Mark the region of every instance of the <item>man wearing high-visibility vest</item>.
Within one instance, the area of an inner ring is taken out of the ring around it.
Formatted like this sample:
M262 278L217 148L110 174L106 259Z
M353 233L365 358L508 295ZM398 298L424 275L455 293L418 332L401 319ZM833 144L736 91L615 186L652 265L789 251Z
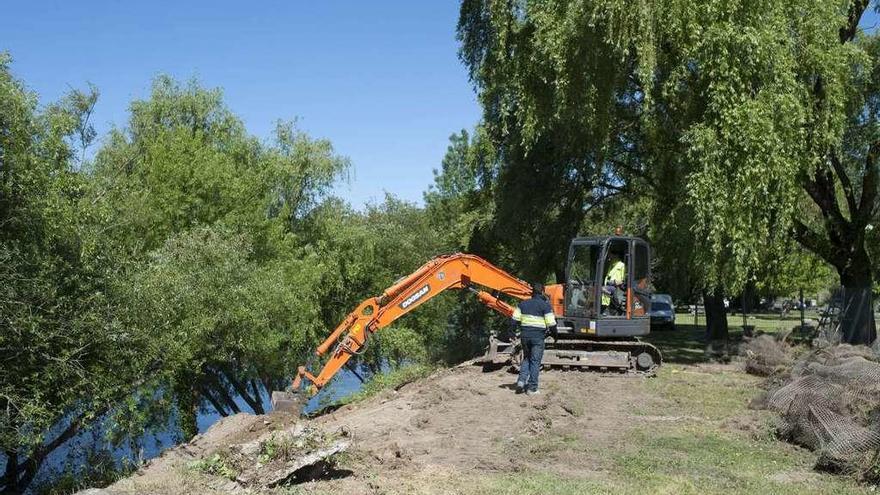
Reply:
M542 284L532 284L532 298L520 303L514 311L511 324L520 327L520 340L523 351L523 358L520 364L520 371L517 383L518 392L524 392L529 395L538 395L538 379L544 350L545 338L548 332L555 333L557 323L551 307L544 293L544 288Z
M625 296L623 296L621 287L625 282L626 278L625 273L625 264L617 255L611 254L609 260L609 264L610 268L607 273L605 278L604 287L602 293L602 302L603 310L608 311L612 300L612 295L615 299L615 302L625 304Z

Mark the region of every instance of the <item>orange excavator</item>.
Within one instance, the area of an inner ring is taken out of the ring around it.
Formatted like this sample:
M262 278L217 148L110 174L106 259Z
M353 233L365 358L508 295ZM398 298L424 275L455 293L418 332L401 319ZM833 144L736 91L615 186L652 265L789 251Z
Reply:
M545 292L557 317L557 333L548 339L542 363L545 367L592 369L607 371L651 373L661 364L661 354L655 347L638 339L650 332L650 248L646 242L635 237L605 236L572 239L569 249L564 282L546 286ZM458 253L434 258L409 275L400 279L379 296L366 299L342 321L316 350L317 357L329 356L317 375L301 365L292 383L292 392L272 392L273 409L299 411L303 397L298 392L307 381L308 396L312 396L329 382L351 358L362 353L371 335L448 289L469 290L483 304L509 318L516 306L507 301L528 299L531 295L531 285L475 255ZM492 334L483 363L511 363L517 366L522 355L518 340L502 341ZM609 281L605 278L613 263L624 263L624 280Z

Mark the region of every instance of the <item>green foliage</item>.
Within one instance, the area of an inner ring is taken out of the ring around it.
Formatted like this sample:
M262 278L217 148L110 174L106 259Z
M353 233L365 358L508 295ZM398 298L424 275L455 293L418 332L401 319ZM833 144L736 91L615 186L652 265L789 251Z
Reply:
M38 112L35 97L9 72L9 56L0 56L0 234L0 314L4 315L0 331L0 352L6 364L0 367L0 449L10 460L6 471L24 487L34 478L37 468L56 443L92 425L120 395L125 394L139 379L145 360L136 349L144 344L144 335L128 331L106 316L112 309L104 290L103 261L93 259L80 249L87 235L82 226L91 213L89 203L80 201L87 182L73 167L74 156L73 137L80 132L90 136L84 113L96 96L75 91L59 103Z
M273 143L267 146L245 132L243 123L224 105L220 90L206 90L193 81L183 87L166 76L155 80L150 100L132 102L129 128L114 130L97 155L94 168L97 181L96 199L110 209L109 225L102 226L106 234L120 236L122 244L140 254L157 247L168 237L194 227L219 223L235 230L246 230L255 235L259 255L267 255L275 238L288 230L319 202L331 185L348 168L347 160L335 155L329 141L312 139L289 123L278 122Z
M227 451L221 450L210 457L198 460L190 464L190 469L206 474L224 477L231 480L235 480L239 474L233 465L231 454Z
M263 377L287 377L322 333L315 294L310 289L320 277L312 256L258 262L254 260L254 243L245 235L204 228L194 230L169 239L163 247L151 253L150 258L131 276L121 280L116 288L127 326L149 330L154 337L154 345L162 350L161 365L172 385L182 383L192 392L224 394L225 390L216 390L219 381L228 381L234 389L228 393L235 396L235 383L255 383Z
M493 228L499 243L509 242L527 254L513 263L534 275L560 269L559 246L580 229L601 230L606 221L585 222L597 206L614 218L620 208L608 208L608 198L648 204L649 229L645 232L654 242L664 282L682 298L700 288L722 286L735 292L769 268L785 270L785 264L768 263L787 249L793 220L802 216L803 180L842 143L850 116L861 115L863 106L850 97L872 67L866 43L841 42L850 14L859 17L864 4L806 1L750 3L715 1L699 4L678 0L633 3L616 0L581 2L502 2L464 0L458 27L462 58L476 87L484 112L484 125L500 159L495 190Z
M319 293L314 290L322 275L322 264L296 234L305 217L324 199L332 183L346 171L348 161L334 154L329 141L312 139L289 123L278 122L273 142L267 144L248 134L241 120L225 106L220 90L204 89L195 80L183 85L163 75L156 79L149 99L132 102L128 127L112 131L94 159L88 197L98 210L90 226L96 234L86 249L113 258L116 268L107 277L120 322L152 337L151 346L158 351L156 369L156 393L173 395L163 406L177 410L185 438L195 433L194 415L205 399L224 413L238 410L232 398L241 395L256 412L262 412L259 391L290 375L324 330L320 324ZM130 408L118 421L131 428L157 417L138 414L139 406Z
M300 231L304 241L316 252L322 266L319 296L323 322L326 328L332 329L355 307L366 298L379 295L401 277L412 272L434 256L450 251L423 209L388 195L383 203L368 205L363 213L355 212L339 201L328 201L317 208L308 218ZM375 371L379 370L384 359L389 358L394 362L409 361L436 360L448 357L443 341L447 326L447 316L456 303L455 294L443 294L399 321L400 327L383 329L369 344L363 361Z
M472 138L466 130L450 136L450 143L439 170L434 169L434 182L424 194L424 199L428 216L433 227L446 246L459 251L479 252L482 245L478 236L489 227L493 215L492 188L496 180L497 164L497 156L484 128L478 126Z
M429 339L409 327L395 326L382 331L377 337L380 355L394 367L399 367L407 363L423 363L428 361L429 350L426 346L439 344L435 339Z
M3 238L0 247L0 307L5 317L0 348L17 366L0 368L0 450L22 468L12 474L25 488L48 453L97 421L110 442L134 441L153 428L165 428L169 417L178 418L184 439L195 433L196 412L209 406L225 414L239 411L234 399L241 396L255 412L262 412L261 396L267 389L280 388L317 344L357 302L380 291L447 248L424 210L391 197L360 212L327 195L334 182L344 178L349 161L335 154L329 141L311 138L290 123L279 122L272 142L263 142L248 134L241 120L225 106L220 90L204 88L193 80L183 85L163 75L155 80L149 99L133 101L127 126L112 130L90 162L83 151L96 137L88 121L98 92L75 92L38 113L35 97L10 75L6 57L0 65L0 183ZM443 359L450 298L441 298L372 340L365 362L377 370L387 361L395 366ZM207 462L203 468L226 475L220 458Z
M813 253L806 251L791 239L787 244L764 270L755 273L759 293L774 296L796 297L801 289L806 295L818 294L835 286L837 278L830 265Z

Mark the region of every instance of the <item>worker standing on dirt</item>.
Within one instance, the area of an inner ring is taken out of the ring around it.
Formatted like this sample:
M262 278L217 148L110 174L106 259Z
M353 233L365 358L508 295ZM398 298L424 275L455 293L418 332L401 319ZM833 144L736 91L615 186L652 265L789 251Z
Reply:
M547 299L544 295L544 288L542 284L532 284L532 298L519 303L512 316L512 325L520 327L520 339L523 351L523 355L517 385L518 392L525 392L530 395L538 394L538 379L544 350L545 338L548 332L555 333L556 323L555 316Z

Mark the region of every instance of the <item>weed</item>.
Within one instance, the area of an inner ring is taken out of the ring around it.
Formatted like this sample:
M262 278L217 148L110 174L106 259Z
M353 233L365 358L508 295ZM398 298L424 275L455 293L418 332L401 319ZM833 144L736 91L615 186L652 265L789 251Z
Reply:
M221 451L208 458L199 460L190 464L190 469L207 474L219 476L233 480L237 478L239 474L237 469L234 469L230 454L226 451Z

